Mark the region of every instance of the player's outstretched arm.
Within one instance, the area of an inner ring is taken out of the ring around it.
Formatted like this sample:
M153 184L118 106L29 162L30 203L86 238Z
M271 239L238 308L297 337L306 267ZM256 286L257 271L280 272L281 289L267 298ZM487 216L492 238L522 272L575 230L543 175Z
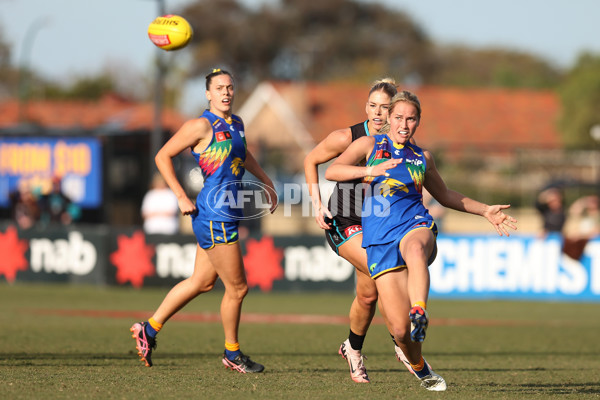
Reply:
M516 230L516 219L504 213L503 210L508 209L511 205L487 205L448 188L438 172L432 155L427 151L425 151L425 156L427 160L427 170L425 176L425 187L436 200L444 206L455 210L482 216L486 218L494 227L500 236L504 235L509 236L507 227Z

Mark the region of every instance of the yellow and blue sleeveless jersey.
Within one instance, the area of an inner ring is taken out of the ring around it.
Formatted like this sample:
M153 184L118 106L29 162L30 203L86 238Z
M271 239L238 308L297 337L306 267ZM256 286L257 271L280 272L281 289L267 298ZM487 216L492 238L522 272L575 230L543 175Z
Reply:
M383 244L391 242L412 227L421 223L433 220L422 201L422 191L426 167L426 160L420 147L409 143L405 145L396 144L385 134L374 135L375 143L367 162L367 166L374 166L393 158L404 160L397 167L387 170L389 176L367 177L363 181L369 184L366 191L362 211L363 237L363 248L375 244Z
M197 153L192 150L192 154L200 167L205 184L197 196L196 203L198 215L194 217L214 221L227 222L238 221L243 215L243 202L238 202L238 192L241 188L241 180L245 171L244 165L246 157L246 142L243 122L238 116L232 115L231 120L227 121L206 109L201 116L209 120L212 126L213 132L211 142L203 152Z

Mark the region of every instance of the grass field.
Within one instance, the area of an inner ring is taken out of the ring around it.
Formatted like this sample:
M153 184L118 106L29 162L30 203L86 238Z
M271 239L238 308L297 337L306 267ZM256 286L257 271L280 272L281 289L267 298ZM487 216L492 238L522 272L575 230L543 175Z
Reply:
M243 321L240 334L242 349L254 359L266 365L265 373L244 375L225 370L220 361L223 347L223 334L220 322L210 322L219 307L221 292L203 295L190 304L179 314L182 318L170 320L160 335L152 369L139 362L128 328L134 321L149 317L168 289L97 288L89 286L2 284L0 288L0 397L5 399L56 398L101 399L162 399L167 398L194 399L241 398L268 399L521 399L600 399L600 304L529 303L498 301L455 301L431 300L428 308L432 319L423 354L436 371L447 379L448 391L441 393L426 392L394 357L392 344L384 325L376 324L371 327L363 350L371 384L356 384L350 380L347 365L336 352L348 332L347 313L353 294L272 294L250 293L244 304L244 313L254 321ZM276 316L288 316L277 321Z

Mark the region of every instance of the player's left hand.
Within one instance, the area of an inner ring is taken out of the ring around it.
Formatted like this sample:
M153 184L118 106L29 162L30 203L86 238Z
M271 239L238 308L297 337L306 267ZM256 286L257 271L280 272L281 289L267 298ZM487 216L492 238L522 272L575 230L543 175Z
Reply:
M266 184L265 187L267 197L267 201L270 203L270 212L272 215L277 208L278 206L278 196L274 188L270 185Z
M516 226L517 220L510 216L505 214L502 210L510 208L510 205L493 205L488 207L484 214L484 215L492 225L493 225L500 236L506 235L507 237L510 236L506 228L508 227L514 230L518 229Z

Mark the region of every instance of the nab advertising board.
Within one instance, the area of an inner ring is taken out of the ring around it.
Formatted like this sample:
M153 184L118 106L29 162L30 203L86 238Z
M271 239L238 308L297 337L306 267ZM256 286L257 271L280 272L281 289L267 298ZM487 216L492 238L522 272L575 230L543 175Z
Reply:
M62 190L73 202L84 208L94 208L99 206L102 200L101 169L102 155L99 140L94 138L9 138L0 138L0 207L7 207L10 203L10 193L17 190L20 184L26 184L29 188L43 192L50 187L53 178L58 177L62 179Z
M152 286L171 286L192 275L196 249L195 237L189 235L147 235L139 228L124 229L102 228L75 229L71 228L20 231L12 225L0 229L0 281L45 281L140 287ZM573 259L562 252L562 238L557 235L541 239L533 236L439 235L438 240L438 256L430 268L431 281L430 294L432 298L505 299L600 302L600 236L587 243L580 259ZM275 237L265 236L245 239L241 245L249 288L263 292L280 291L354 291L355 283L354 267L331 251L322 236L303 236L294 237Z

